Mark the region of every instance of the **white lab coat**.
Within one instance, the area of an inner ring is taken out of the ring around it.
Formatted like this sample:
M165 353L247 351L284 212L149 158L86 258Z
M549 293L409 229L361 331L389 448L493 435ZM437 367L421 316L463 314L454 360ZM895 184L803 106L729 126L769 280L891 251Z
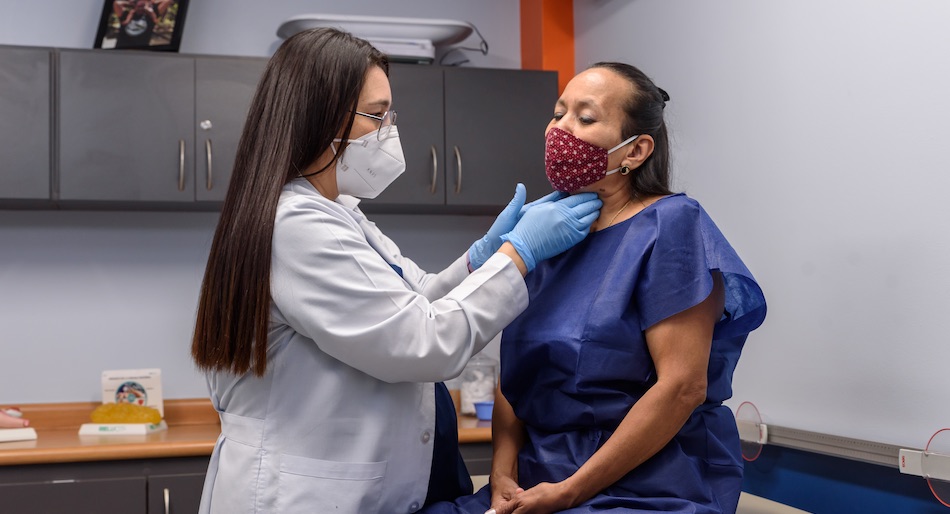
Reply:
M202 497L201 513L407 513L419 510L426 496L432 455L435 412L433 383L459 375L466 362L528 306L526 284L512 261L501 253L492 257L479 269L469 274L464 255L440 274L425 274L359 211L356 198L341 196L336 202L323 198L308 181L298 178L285 186L278 205L273 240L268 367L263 377L215 372L208 376L212 402L221 417L222 431L212 455ZM393 270L392 263L402 268L402 278Z

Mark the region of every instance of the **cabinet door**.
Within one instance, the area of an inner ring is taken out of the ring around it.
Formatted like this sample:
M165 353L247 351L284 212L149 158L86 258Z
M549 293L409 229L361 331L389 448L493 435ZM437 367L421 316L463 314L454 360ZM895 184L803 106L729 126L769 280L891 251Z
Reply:
M397 112L397 125L407 165L406 172L369 204L419 204L441 205L445 203L443 112L443 74L441 68L416 65L392 64L390 77L393 99L393 107Z
M148 477L148 514L181 514L188 513L192 514L198 512L205 474L181 474L179 475L153 475Z
M445 68L445 131L447 170L446 200L449 205L506 205L519 181L526 185L529 201L552 191L544 172L544 130L552 115L557 96L557 78L554 72L466 68Z
M72 480L61 482L44 482L0 485L0 501L3 505L0 511L16 513L70 514L79 513L107 512L135 514L145 512L146 494L146 481L144 477L94 480Z
M491 442L485 443L468 443L459 445L460 452L467 469L471 475L487 475L491 473L492 448Z
M63 51L60 55L59 74L60 149L59 158L59 195L61 200L97 200L183 202L194 202L193 156L194 152L194 59L179 56L110 51L88 52Z
M196 136L195 166L196 172L195 195L198 201L223 201L229 184L237 148L252 98L267 61L266 59L197 58L195 62L196 86L196 111L195 124Z
M50 51L31 49L1 48L0 53L0 198L17 199L50 199Z

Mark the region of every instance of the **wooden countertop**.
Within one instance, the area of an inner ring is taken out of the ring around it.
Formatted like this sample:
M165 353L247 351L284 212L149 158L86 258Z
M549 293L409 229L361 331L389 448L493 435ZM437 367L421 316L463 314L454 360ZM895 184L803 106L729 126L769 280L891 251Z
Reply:
M78 429L81 424L89 421L89 415L98 404L93 402L24 405L18 406L37 432L37 440L0 443L0 466L34 464L199 456L210 455L220 431L218 417L207 399L165 400L165 420L168 425L168 430L146 435L108 436L79 436ZM459 419L459 440L461 444L491 443L490 422L477 420L473 417L462 415Z
M474 443L490 443L492 438L491 429L491 422L478 420L475 417L467 415L458 415L459 433L459 444Z

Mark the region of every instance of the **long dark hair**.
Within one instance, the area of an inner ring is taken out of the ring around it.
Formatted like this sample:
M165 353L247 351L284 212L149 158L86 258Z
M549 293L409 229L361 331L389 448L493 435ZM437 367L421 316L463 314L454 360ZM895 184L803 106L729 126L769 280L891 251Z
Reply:
M613 62L597 62L589 68L602 68L611 70L630 82L634 90L624 107L626 118L622 128L622 140L637 134L648 134L654 138L654 151L641 165L629 175L631 192L636 196L668 195L672 193L670 189L670 149L668 133L663 114L666 101L670 100L667 93L655 85L651 79L639 69L629 64Z
M238 148L230 184L215 233L200 293L191 354L198 367L203 370L219 370L242 374L252 369L258 377L265 373L267 362L267 331L269 322L272 239L278 199L283 186L297 176L322 155L342 130L344 140L348 139L366 73L370 66L379 66L389 75L386 57L365 41L339 30L322 28L300 32L285 41L267 64L250 107ZM319 172L330 169L335 159Z

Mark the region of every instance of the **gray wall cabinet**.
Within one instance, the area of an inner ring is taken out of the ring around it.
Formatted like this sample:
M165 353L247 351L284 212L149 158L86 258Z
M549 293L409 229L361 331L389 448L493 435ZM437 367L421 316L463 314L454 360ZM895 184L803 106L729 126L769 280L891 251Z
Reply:
M146 479L142 477L117 477L106 479L90 479L66 480L0 485L0 494L3 500L5 512L18 513L67 514L80 513L107 512L135 514L145 512L146 494Z
M446 194L448 203L460 204L505 205L510 200L517 182L525 183L531 199L553 191L544 173L545 128L551 118L558 95L556 73L537 71L490 70L471 68L449 68L445 75L446 104L445 115L447 177Z
M509 202L517 182L525 183L531 200L552 191L544 173L544 130L551 116L557 96L557 75L552 72L469 68L448 68L394 64L390 75L399 132L407 162L407 172L378 197L366 204L397 204L471 206L501 206Z
M0 174L0 205L10 205L23 200L65 208L94 208L204 210L215 209L225 197L238 144L252 97L267 60L260 58L197 56L130 51L36 49L4 46L0 50ZM530 200L551 192L543 170L544 146L543 132L557 97L557 75L553 72L393 64L391 78L397 122L407 162L407 172L376 199L365 203L369 210L413 213L489 213L508 202L518 181L526 184Z
M50 200L51 152L50 137L51 131L50 101L51 73L51 52L47 49L37 49L10 47L1 47L0 52L0 199Z
M210 58L200 57L195 60L196 81L195 86L196 97L194 125L196 129L195 152L197 176L195 193L196 201L223 201L228 187L238 145L252 98L267 62L263 59L223 58Z
M147 514L153 514L196 513L200 505L201 495L206 473L198 473L163 475L152 475L148 477L147 494L148 499Z
M266 61L261 59L219 58L104 51L61 51L59 59L59 200L78 200L134 202L170 202L221 201L225 196L237 145L251 99Z
M444 109L443 72L441 68L421 65L393 64L390 71L390 80L393 97L393 107L397 112L397 126L407 165L406 171L374 200L364 201L369 204L445 205L444 134Z
M62 513L111 512L127 514L194 513L198 510L204 479L209 461L209 457L182 457L175 458L9 466L0 467L0 498L3 502L2 512L58 514Z
M92 52L80 51L61 51L59 55L59 199L64 200L194 202L194 60L172 55L144 55L113 51Z

